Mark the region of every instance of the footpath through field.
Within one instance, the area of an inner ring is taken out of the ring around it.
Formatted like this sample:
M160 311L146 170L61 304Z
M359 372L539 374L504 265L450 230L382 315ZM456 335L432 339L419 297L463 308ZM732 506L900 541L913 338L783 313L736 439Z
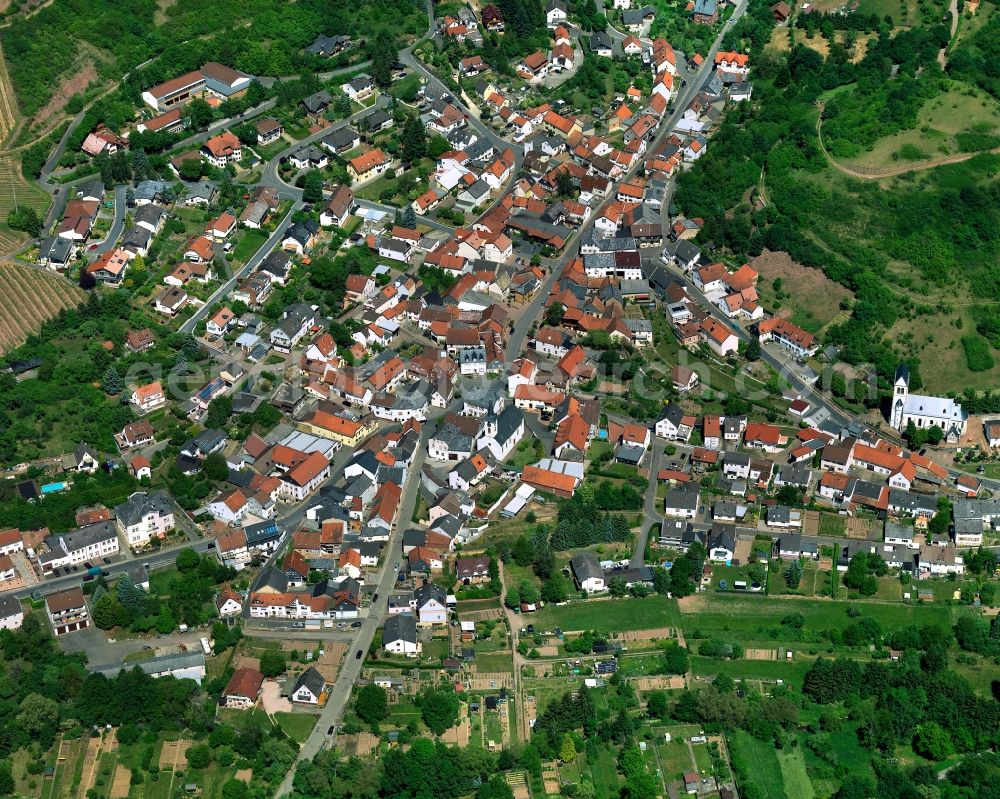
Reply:
M825 147L822 136L822 124L823 104L819 104L819 114L816 125L820 148L830 165L841 172L855 178L865 180L878 180L919 171L923 171L945 165L964 162L984 153L1000 154L1000 147L971 153L960 153L921 163L885 169L865 168L851 168L835 160Z

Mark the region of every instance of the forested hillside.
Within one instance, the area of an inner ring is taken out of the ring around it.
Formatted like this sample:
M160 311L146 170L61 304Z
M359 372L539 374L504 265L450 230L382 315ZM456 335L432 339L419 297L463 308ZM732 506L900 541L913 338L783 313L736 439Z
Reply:
M291 75L311 63L301 50L319 34L344 33L359 38L373 38L382 28L413 36L426 30L426 12L422 0L248 0L238 3L211 3L204 0L183 0L168 6L160 20L155 0L58 0L29 17L19 17L0 33L0 37L22 113L29 116L45 105L84 54L93 55L99 77L118 82L124 73L156 55L161 57L143 69L143 88L211 59L258 76Z
M976 324L991 343L1000 344L989 323L989 304L1000 301L1000 155L982 153L959 163L911 172L889 180L858 180L841 174L831 161L867 151L880 139L915 128L921 108L947 90L961 96L963 84L943 70L938 61L939 50L949 39L943 23L901 31L876 18L860 18L872 36L863 58L856 62L832 33L827 57L798 42L785 54L765 48L773 25L766 3L758 2L725 43L751 52L756 101L731 111L703 157L678 181L678 210L706 220L704 239L719 242L739 258L757 255L765 249L787 251L799 263L818 269L853 292L854 300L843 307L850 315L822 332L827 340L839 346L844 361L873 364L881 378L889 380L901 356L909 360L915 377L937 372L938 363L922 363L921 346L907 331L936 316L954 342ZM1000 143L971 122L965 138L955 137L970 150L983 150ZM954 349L951 364L964 381L946 386L960 393L976 366ZM995 42L976 35L966 49L985 53ZM747 203L749 191L760 201ZM951 309L960 300L962 311Z

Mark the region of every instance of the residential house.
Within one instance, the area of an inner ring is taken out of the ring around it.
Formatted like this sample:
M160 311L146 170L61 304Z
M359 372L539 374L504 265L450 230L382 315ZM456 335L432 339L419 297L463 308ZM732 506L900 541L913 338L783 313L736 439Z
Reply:
M132 393L129 400L138 413L148 413L161 407L166 404L166 396L164 391L160 382L157 381L145 386L139 386Z
M242 145L238 137L229 130L208 139L202 146L201 151L203 156L214 166L221 169L230 163L238 163L242 158Z
M339 185L334 190L329 200L320 215L320 224L324 227L342 227L346 224L354 204L354 194L347 186Z
M124 537L130 547L134 549L147 546L153 539L163 540L175 525L174 511L170 500L165 492L158 491L153 493L137 492L130 495L127 501L115 507L115 519L118 530Z
M73 587L44 596L47 614L55 635L59 636L71 632L87 628L89 624L89 614L81 587Z
M385 622L383 632L383 647L387 652L408 657L416 657L422 652L422 646L417 636L417 620L411 613L397 613L388 615Z
M348 171L355 182L365 181L383 173L389 167L389 159L380 148L376 148L351 159L348 163Z
M604 572L596 555L590 551L577 554L570 559L570 566L578 588L588 594L603 591L606 587Z
M256 705L257 700L264 677L262 673L256 669L243 667L236 669L229 681L222 695L222 702L226 708L241 709L251 709Z
M257 141L258 145L265 146L277 140L282 136L283 130L282 122L272 117L267 117L257 121L255 124L257 131Z
M427 626L446 623L448 614L446 594L443 589L433 583L428 582L414 590L413 606L417 613L418 623L422 626Z
M315 667L310 666L301 673L293 685L290 696L292 702L307 705L320 706L325 700L326 680Z
M286 308L276 326L270 333L270 340L272 347L281 352L289 352L309 331L316 322L314 308L304 303L295 303Z

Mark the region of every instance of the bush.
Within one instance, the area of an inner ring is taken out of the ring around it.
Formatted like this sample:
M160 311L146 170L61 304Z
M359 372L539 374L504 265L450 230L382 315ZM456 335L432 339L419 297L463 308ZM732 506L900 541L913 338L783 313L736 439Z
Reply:
M988 342L982 337L978 335L968 335L961 338L964 353L968 369L973 372L981 372L994 368L995 362L991 354Z

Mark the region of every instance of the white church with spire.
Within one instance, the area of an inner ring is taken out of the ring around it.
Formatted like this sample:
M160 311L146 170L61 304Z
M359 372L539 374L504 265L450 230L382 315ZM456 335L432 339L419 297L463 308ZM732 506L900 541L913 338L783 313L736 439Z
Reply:
M890 423L897 431L904 432L911 420L918 429L925 429L934 426L940 427L947 443L957 443L966 430L969 416L963 409L960 403L952 399L913 394L909 392L910 373L906 364L900 364L895 374Z

